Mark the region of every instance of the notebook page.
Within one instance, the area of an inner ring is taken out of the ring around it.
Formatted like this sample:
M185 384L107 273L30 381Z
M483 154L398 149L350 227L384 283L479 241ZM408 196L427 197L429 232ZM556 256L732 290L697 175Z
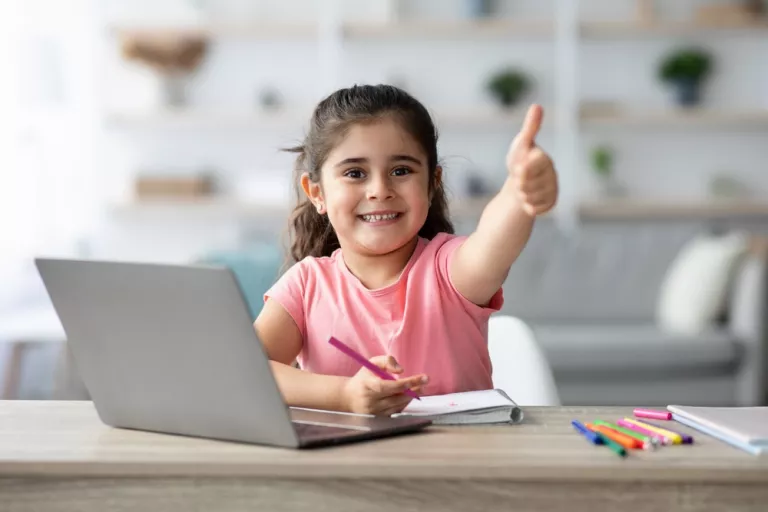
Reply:
M414 400L410 402L402 414L429 416L447 414L498 407L512 407L516 405L496 390L477 391L420 397L420 401Z

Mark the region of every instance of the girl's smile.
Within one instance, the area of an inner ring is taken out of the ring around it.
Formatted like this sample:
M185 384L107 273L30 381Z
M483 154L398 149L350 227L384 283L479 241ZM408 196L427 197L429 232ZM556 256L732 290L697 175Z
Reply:
M384 211L377 211L365 214L358 215L359 218L368 224L375 226L387 226L393 224L402 217L402 212Z

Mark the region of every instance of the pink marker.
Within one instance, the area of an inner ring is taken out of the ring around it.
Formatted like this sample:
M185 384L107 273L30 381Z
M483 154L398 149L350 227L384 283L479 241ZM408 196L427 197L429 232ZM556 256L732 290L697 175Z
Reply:
M651 419L662 420L671 420L672 416L671 412L665 411L653 410L649 409L635 408L633 411L635 417Z
M634 424L622 419L617 421L617 425L637 432L650 438L656 438L659 444L666 445L672 444L672 440L668 438L657 433Z
M330 337L329 343L354 360L382 379L392 381L396 380L393 376L385 372L365 358L353 349L334 337ZM419 400L421 400L419 396L410 389L405 389L404 393L413 398Z

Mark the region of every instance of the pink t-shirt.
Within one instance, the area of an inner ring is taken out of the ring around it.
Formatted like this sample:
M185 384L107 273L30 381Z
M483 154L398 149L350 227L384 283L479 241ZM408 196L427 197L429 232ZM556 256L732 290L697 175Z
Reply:
M465 238L442 233L429 240L420 238L413 254L398 280L382 289L368 290L346 267L340 250L336 250L330 257L306 258L292 266L265 295L281 304L293 318L303 337L303 347L297 359L302 368L314 373L352 377L360 369L360 365L328 344L329 337L334 336L368 358L380 355L392 355L404 369L403 376L424 373L431 379L422 392L430 395L492 388L491 365L487 345L488 318L503 305L503 296L501 288L494 296L487 307L481 307L464 298L454 287L449 276L449 266L452 257Z

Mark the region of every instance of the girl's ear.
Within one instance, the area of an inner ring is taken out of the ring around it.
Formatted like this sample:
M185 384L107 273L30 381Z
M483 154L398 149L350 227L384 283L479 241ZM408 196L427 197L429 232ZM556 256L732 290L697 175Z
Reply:
M319 214L323 214L326 212L324 200L322 196L322 190L319 184L311 181L308 173L304 173L301 175L300 182L301 186L305 194L309 200L316 208Z
M431 204L435 191L441 187L442 183L442 171L443 171L442 167L438 165L437 167L436 165L433 181L430 188L429 199L430 204Z

